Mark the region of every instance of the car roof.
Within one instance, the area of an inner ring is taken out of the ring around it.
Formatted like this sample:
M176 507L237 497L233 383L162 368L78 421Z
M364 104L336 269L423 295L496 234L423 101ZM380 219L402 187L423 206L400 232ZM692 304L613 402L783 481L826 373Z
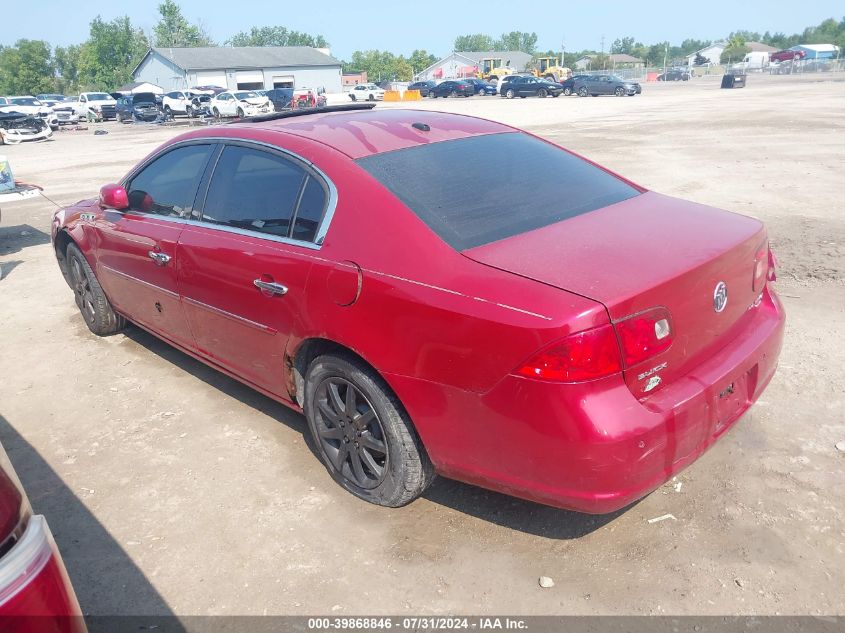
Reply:
M283 119L232 124L233 128L245 126L290 134L316 141L340 151L353 159L433 143L493 133L512 132L514 128L495 122L469 116L425 110L401 109L371 109L315 113ZM413 124L423 124L429 128L425 131L415 128Z

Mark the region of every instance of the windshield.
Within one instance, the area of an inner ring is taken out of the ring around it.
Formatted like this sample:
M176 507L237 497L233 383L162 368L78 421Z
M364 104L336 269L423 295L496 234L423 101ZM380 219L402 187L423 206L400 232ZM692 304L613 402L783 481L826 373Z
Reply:
M87 93L87 101L93 101L110 100L113 98L109 94L105 93Z
M248 91L246 92L239 92L235 93L235 98L239 99L258 98L259 96L256 92L252 91Z
M356 161L408 207L440 237L457 251L465 250L565 220L640 195L637 189L600 168L562 149L526 134L516 132L493 134L435 143L365 157Z
M24 97L20 98L13 98L9 101L14 105L33 106L38 106L42 105L41 102L34 98L28 97Z

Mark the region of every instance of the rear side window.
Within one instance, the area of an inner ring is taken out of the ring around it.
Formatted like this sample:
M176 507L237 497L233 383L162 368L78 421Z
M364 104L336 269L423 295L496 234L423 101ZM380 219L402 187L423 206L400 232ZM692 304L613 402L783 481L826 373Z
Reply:
M356 161L405 204L442 239L457 250L469 249L545 226L634 197L639 191L618 178L563 150L531 136L517 132L487 135L430 144L365 157Z
M309 176L299 204L291 236L294 239L306 241L314 241L318 227L323 217L325 211L327 198L324 187L316 177Z
M256 149L238 146L227 146L218 161L207 193L202 219L206 222L283 237L288 237L294 211L307 175L303 168L289 160L276 154Z
M200 178L205 168L212 150L212 145L189 145L172 150L150 163L132 179L127 189L130 209L137 211L173 217L184 217L195 196Z

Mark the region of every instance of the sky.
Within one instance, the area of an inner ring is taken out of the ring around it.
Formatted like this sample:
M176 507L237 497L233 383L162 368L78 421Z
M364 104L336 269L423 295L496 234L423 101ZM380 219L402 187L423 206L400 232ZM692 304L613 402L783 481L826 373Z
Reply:
M568 51L600 50L603 37L605 51L616 37L631 36L646 44L667 40L676 45L686 38L717 40L736 30L796 33L831 16L841 21L845 7L841 0L816 0L800 2L793 0L767 0L763 2L715 0L695 4L701 9L688 9L680 0L664 1L599 0L568 2L562 0L532 3L473 0L426 0L422 2L393 1L325 0L310 2L275 0L251 0L243 4L210 0L177 0L189 21L202 23L213 39L220 43L239 31L255 26L281 26L315 35L320 33L330 42L333 56L345 61L356 50L379 49L407 55L416 47L442 57L450 52L456 35L481 32L495 36L512 31L537 32L539 50L560 49L562 43ZM66 0L39 0L34 4L8 0L4 12L6 28L0 30L0 44L9 45L22 38L46 40L54 46L79 43L87 39L89 22L99 13L106 21L127 14L135 25L149 33L157 20L157 0L111 0L95 8L95 3L70 3Z

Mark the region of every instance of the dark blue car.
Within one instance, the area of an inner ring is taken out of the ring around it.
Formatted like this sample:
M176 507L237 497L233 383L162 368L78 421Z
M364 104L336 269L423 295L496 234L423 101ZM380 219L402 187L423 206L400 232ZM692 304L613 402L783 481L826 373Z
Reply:
M475 90L476 95L497 95L497 87L483 80L475 78L471 78L462 80L472 85Z
M155 94L151 93L139 93L121 97L116 100L116 118L118 122L131 121L143 121L148 122L157 120L161 113Z

